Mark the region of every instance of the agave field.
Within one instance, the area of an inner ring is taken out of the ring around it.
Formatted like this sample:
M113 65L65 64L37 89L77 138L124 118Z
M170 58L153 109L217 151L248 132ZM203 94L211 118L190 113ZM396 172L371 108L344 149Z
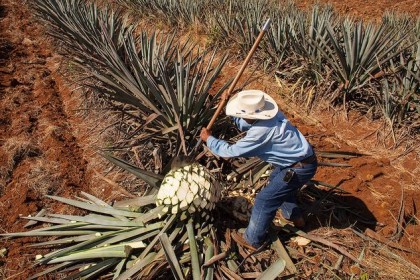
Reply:
M299 10L293 2L279 4L275 1L195 1L192 6L189 1L117 1L126 6L136 15L144 18L151 14L173 27L188 28L196 24L204 29L205 33L210 35L212 45L235 46L243 56L251 47L265 19L270 18L274 21L258 57L267 71L275 71L281 83L287 82L306 89L300 93L299 99L310 105L314 99L323 98L334 104L342 102L344 106L365 112L372 111L374 116L384 118L392 128L404 127L418 133L419 121L419 74L418 69L420 57L420 20L414 17L398 15L386 11L380 23L366 23L335 14L330 6L316 6L309 12ZM308 96L309 89L313 89L314 95Z
M256 39L264 22L269 18L273 21L253 58L253 67L258 69L258 75L272 76L282 95L308 113L321 103L349 113L356 112L384 125L383 137L394 143L418 137L420 130L420 18L387 12L380 22L365 22L337 14L330 6L315 5L309 10L300 10L294 2L221 0L125 0L107 1L73 0L35 0L25 4L32 10L34 23L40 25L56 51L61 54L57 71L66 84L72 84L84 99L81 103L89 110L100 108L100 114L118 119L109 126L118 133L98 151L110 172L122 172L136 187L136 195L123 191L130 198L108 201L88 192L59 191L51 188L44 192L46 205L31 216L25 216L27 230L2 231L3 241L21 240L22 247L33 246L36 253L30 269L21 269L29 279L274 279L280 277L303 279L367 279L371 277L413 279L420 271L412 261L419 253L420 247L410 246L419 239L409 239L409 245L397 243L405 236L415 236L419 220L416 215L417 189L410 189L412 196L406 205L403 185L399 205L392 205L374 188L378 185L393 188L397 182L385 177L389 164L385 160L365 159L363 164L357 164L358 158L366 156L353 148L329 145L315 147L322 166L329 169L323 171L303 189L300 200L308 203L307 211L313 225L332 219L343 227L339 236L328 230L312 233L299 230L277 216L270 233L271 247L255 255L238 238L238 233L246 224L255 193L266 184L272 167L256 159L216 159L199 140L200 129L209 123L222 94L233 82L226 69L244 58ZM356 181L372 194L368 202L380 203L380 211L396 224L395 229L382 223L342 186L343 182ZM213 133L231 142L241 137L226 117L220 116L214 126ZM9 160L14 169L23 159L41 156L44 152L28 144ZM68 143L67 129L55 129L50 134L64 143L75 159L71 165L84 165L77 157L78 148ZM6 165L0 171L0 188L5 188L15 177ZM13 54L13 47L0 40L2 55ZM382 232L392 229L389 240L375 232L378 227ZM1 245L0 257L7 258L7 245ZM82 185L86 175L68 186L74 187ZM360 168L346 177L343 169ZM3 139L2 144L12 150L16 147ZM318 130L306 133L315 140ZM25 82L11 80L12 88ZM240 87L246 87L253 81L247 80ZM198 38L185 38L193 32ZM206 40L204 47L198 40Z

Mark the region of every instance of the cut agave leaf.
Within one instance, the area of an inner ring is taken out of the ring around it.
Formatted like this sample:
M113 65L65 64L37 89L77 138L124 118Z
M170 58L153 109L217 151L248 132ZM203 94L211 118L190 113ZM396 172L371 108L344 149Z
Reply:
M109 208L86 203L74 200L56 196L51 196L47 195L47 197L67 204L83 209L91 211L105 214L121 216L130 217L139 217L143 214L139 213L115 209L113 208Z
M0 234L0 236L9 237L26 237L45 236L71 236L80 235L93 234L97 232L93 231L89 231L87 230L83 231L79 231L73 230L75 231L61 231L63 232L55 231L34 231L24 232L12 233Z
M75 236L67 238L58 239L49 241L32 244L28 245L31 247L51 246L56 245L70 244L73 243L81 242L92 239L93 238L97 235L93 234L88 234L90 235Z
M147 265L157 260L157 253L153 252L151 252L144 256L145 257L140 258L134 263L132 267L127 270L119 276L118 280L127 280L129 279L141 270Z
M193 223L191 219L186 226L188 235L190 249L191 259L192 276L194 280L200 280L201 276L201 272L198 252L197 245L195 238Z
M81 194L87 198L94 203L100 206L108 207L109 208L113 208L113 207L100 199L94 196L89 194L82 191ZM121 216L114 216L120 220L125 221L127 221L128 223L129 219L128 218ZM129 208L128 210L130 210Z
M320 162L319 161L318 166L322 166L337 167L352 167L352 165L343 163L339 163L327 162Z
M118 209L130 211L155 203L156 196L154 195L147 195L149 196L144 196L126 200L118 201L113 204L113 207Z
M110 220L108 216L108 218L103 218L100 216L89 216L91 215L85 216L65 215L55 214L51 214L52 217L55 217L65 219L71 221L75 221L82 222L90 224L99 225L111 226L128 227L135 227L144 226L144 222L114 220Z
M104 153L103 156L108 160L114 164L143 180L151 186L157 188L160 184L164 177L162 175L158 175L154 173L144 170L141 169L124 161L123 160L113 156L112 155L108 153Z
M31 276L28 280L37 279L42 276L47 275L56 271L62 270L64 268L73 264L73 262L63 262L63 263L53 266L41 272Z
M46 263L54 258L57 258L77 251L84 250L91 248L96 245L103 240L104 240L116 234L118 234L118 230L117 232L110 232L98 235L95 234L95 237L77 244L46 254L39 262L42 263Z
M316 154L317 156L327 158L352 158L357 157L364 156L364 154L354 152L340 151L317 151Z
M167 234L163 233L160 237L160 240L165 253L166 258L170 266L175 279L180 280L186 279L185 278L183 274L175 252L172 247L169 239Z
M98 279L98 276L101 275L120 262L120 258L116 258L114 259L107 259L96 264L90 266L77 273L71 275L66 278L64 279L66 280L81 279Z
M57 218L45 217L40 217L34 216L36 217L23 217L21 218L26 219L34 221L49 223L56 224L68 224L70 220Z
M164 226L163 222L160 222L156 223L147 225L144 227L135 229L131 229L119 232L115 236L111 236L111 237L98 244L98 246L101 246L105 244L113 244L127 240L129 240L134 237L141 236L146 233L162 228Z
M310 183L317 185L324 186L329 188L333 190L337 189L341 191L343 193L348 194L350 193L346 191L338 186L335 186L321 181L315 180L311 179L313 180L310 180Z
M82 251L74 252L65 256L54 258L47 264L52 264L62 262L80 260L85 259L108 258L127 258L130 254L133 248L142 248L146 245L142 242L135 242L133 243L125 243L116 245L106 246L86 250Z
M211 259L214 255L214 246L208 237L205 241L205 242L207 245L208 246L205 252L205 258L204 263L205 263ZM213 280L214 273L214 269L213 266L209 266L205 268L205 280Z
M273 280L277 279L284 270L286 265L286 262L282 259L277 260L277 261L270 265L270 267L261 274L257 279L258 280Z
M42 209L37 213L35 217L42 217L46 215L47 214L47 210L43 208L44 209ZM32 220L28 222L28 223L24 225L25 228L28 227L35 225L37 222L37 220L32 219Z

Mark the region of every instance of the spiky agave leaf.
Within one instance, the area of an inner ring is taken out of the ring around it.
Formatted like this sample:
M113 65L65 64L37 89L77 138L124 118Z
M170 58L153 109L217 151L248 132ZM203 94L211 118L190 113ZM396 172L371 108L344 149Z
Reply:
M349 94L362 87L374 77L381 70L383 66L402 52L408 46L403 43L405 39L410 33L406 32L398 36L400 30L390 28L384 24L378 27L373 24L368 24L364 27L362 22L353 23L350 19L346 19L335 28L329 24L326 27L327 33L327 37L321 37L319 42L317 42L319 49L328 63L334 71L334 74L342 84L343 90Z
M321 49L324 44L328 44L329 40L327 36L327 27L329 24L333 29L335 25L335 21L331 7L328 6L322 9L319 5L315 5L312 10L311 14L309 16L306 12L299 11L287 16L288 24L287 32L293 52L297 53L306 63L305 67L311 71L317 79L321 79L320 74L324 68L323 63L325 59L322 55Z
M0 235L7 237L34 236L71 236L39 243L32 246L64 246L45 255L37 257L37 264L59 264L35 276L39 277L63 270L71 271L82 266L84 268L70 277L90 276L89 277L102 275L103 273L115 271L115 277L120 276L124 279L140 273L153 263L162 262L163 251L160 247L156 247L157 242L162 234L167 233L169 237L165 244L165 250L168 251L168 244L182 244L186 241L187 235L185 224L187 216L191 217L189 223L199 230L199 235L205 234L211 226L209 218L205 215L206 224L201 224L201 216L186 212L182 213L154 215L151 221L144 219L160 207L150 208L149 202L140 202L145 207L137 208L140 212L134 212L126 210L118 209L91 195L82 192L83 198L76 200L53 196L49 197L64 203L86 210L101 214L90 214L83 216L56 214L47 213L42 217L28 217L35 221L56 224L22 233L10 233ZM206 175L202 168L196 166L192 167L185 166L182 170L196 171L200 176L210 179L210 174ZM214 196L220 195L220 192L212 192L212 196L204 195L210 204L215 202ZM212 207L201 210L201 214L212 209ZM172 263L174 256L174 251L171 255ZM127 205L123 201L118 205ZM189 209L194 205L190 201ZM211 193L211 188L205 190ZM127 203L134 203L132 199ZM189 261L189 255L185 255ZM185 178L189 178L188 174Z
M71 271L83 264L84 268L69 277L92 277L115 271L115 277L130 277L146 271L154 263L163 261L163 249L156 247L159 236L165 233L170 234L169 243L181 244L185 242L188 235L185 220L190 219L190 226L198 230L198 235L202 236L207 234L212 226L212 221L208 214L220 198L221 194L220 186L207 169L196 163L173 163L175 169L169 172L163 181L163 184L169 182L177 199L167 195L168 190L164 184L161 189L164 195L158 194L139 199L116 203L115 207L89 194L81 192L83 197L76 200L55 196L49 196L49 198L92 212L84 216L45 213L42 217L29 217L35 221L56 224L27 232L2 234L8 237L33 236L66 236L63 238L39 243L34 246L65 246L40 257L36 260L38 264L59 264L36 275L38 277L65 269ZM130 165L120 165L132 171L136 168ZM197 258L195 258L193 270L197 271ZM157 206L153 208L150 202L154 198ZM174 251L171 255L172 263L174 256ZM188 252L184 257L190 259ZM168 242L164 250L168 251ZM136 208L136 212L129 211Z
M162 244L162 246L165 252L165 255L167 259L175 278L178 280L182 280L186 278L185 277L181 269L181 267L177 258L175 252L172 247L169 239L167 234L165 233L160 236L160 240Z
M136 28L134 24L129 25L125 24L126 18L120 10L114 11L106 7L99 10L96 4L89 4L82 0L47 1L43 0L35 0L32 4L37 14L38 18L46 22L49 29L49 34L63 44L62 46L70 52L78 54L79 59L86 61L94 59L96 63L101 63L100 57L92 56L93 52L104 44L104 38L109 38L119 52L123 48L125 35L128 32ZM106 30L106 34L103 34L103 30Z
M167 145L175 148L168 153L172 156L177 155L181 149L186 155L194 146L200 127L208 122L215 109L214 103L219 95L229 84L223 86L212 96L209 91L220 73L227 58L215 61L215 52L200 52L190 44L177 44L174 40L175 35L163 36L158 37L155 33L148 37L145 33L138 35L133 31L134 27L127 27L123 13L115 12L108 8L104 10L92 5L87 5L83 0L68 0L60 4L51 0L39 1L34 2L38 13L49 25L53 34L57 34L56 39L65 45L68 52L68 56L89 79L83 79L82 85L93 90L102 98L112 101L113 105L128 105L136 114L126 114L130 122L126 127L132 127L127 133L127 146L134 136L138 145L154 140L159 145Z
M55 250L43 256L37 257L37 263L42 264L48 264L61 263L64 265L58 265L51 269L44 270L44 273L37 274L37 277L83 262L87 264L101 260L108 260L105 271L103 265L95 265L94 268L90 269L91 273L110 271L119 264L121 259L129 260L133 256L140 253L145 248L148 243L165 225L166 218L159 219L156 217L153 223L149 223L145 224L136 222L142 216L147 214L154 209L148 210L144 208L144 212L134 212L117 209L95 197L84 193L81 194L88 199L84 202L58 197L50 197L73 206L96 212L100 214L82 216L47 214L43 217L33 217L30 219L41 221L49 224L52 223L57 225L48 226L22 233L10 233L1 235L7 237L32 236L72 236L55 240L34 244L34 246L50 246L65 245L66 247ZM103 226L111 222L113 226ZM59 222L53 217L60 217ZM125 217L124 219L117 217Z

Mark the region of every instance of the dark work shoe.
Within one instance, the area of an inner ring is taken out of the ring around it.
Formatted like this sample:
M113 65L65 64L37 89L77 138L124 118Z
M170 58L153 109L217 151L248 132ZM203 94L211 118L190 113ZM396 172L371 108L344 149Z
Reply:
M250 251L250 253L257 253L262 251L266 248L269 243L269 240L267 240L261 245L257 247L255 247L248 243L248 241L244 238L243 233L241 233L237 231L233 231L231 236L235 242L243 247L244 247Z
M304 228L306 224L304 219L303 216L301 216L294 219L289 220L292 222L295 227L300 229Z
M306 223L304 218L302 215L297 217L293 219L287 219L281 214L277 216L277 218L279 221L281 225L282 225L286 224L291 223L297 228L302 229L305 227Z
M261 245L257 248L249 244L241 232L237 231L233 231L231 235L232 239L239 245L240 245L248 250L248 254L246 255L242 255L243 259L236 269L235 272L239 270L250 257L263 251L267 248L270 243L269 239L265 239L267 240Z

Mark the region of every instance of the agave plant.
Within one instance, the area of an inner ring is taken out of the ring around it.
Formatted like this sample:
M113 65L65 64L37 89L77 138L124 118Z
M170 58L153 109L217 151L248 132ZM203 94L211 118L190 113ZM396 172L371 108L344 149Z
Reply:
M194 161L177 161L179 154L194 155L199 129L210 120L218 97L230 83L228 82L215 89L215 83L228 57L217 60L215 52L199 51L193 44L177 42L176 35L138 33L122 12L86 4L85 0L36 0L33 5L39 17L47 23L51 34L59 41L67 52L67 56L78 68L83 76L81 83L124 114L125 139L117 147L129 150L132 145L143 147L150 145L166 150L165 167L160 174L143 169L110 154L103 154L109 161L142 179L153 187L142 197L127 201L120 201L112 205L83 192L83 197L75 200L59 197L49 198L92 212L84 216L49 214L29 219L54 225L22 233L11 233L4 236L65 236L57 239L35 244L35 246L62 246L56 250L44 255L37 256L37 264L55 264L32 278L59 271L75 271L69 278L97 279L99 275L105 275L114 279L127 279L134 276L151 280L167 269L168 264L176 279L207 277L213 279L213 267L208 265L218 245L214 233L210 230L213 225L211 211L221 196L222 187L211 171ZM244 50L255 35L255 27L267 12L262 1L254 1L250 4L228 1L239 9L232 12L236 15L233 19L222 16L226 23L220 23L222 31L239 34ZM347 55L338 59L332 55L343 54L342 42L333 36L331 25L325 34L325 23L313 17L313 24L319 27L309 30L318 46L309 53L317 58L321 50L339 77L348 77L339 71L339 63L351 58ZM252 159L241 165L229 177L238 182L233 188L246 184L262 187L270 167L260 161ZM167 10L170 20L184 18L186 23L195 20L201 5L189 7L188 1L183 1L183 9L173 4L177 1L136 1L148 9L162 12ZM343 31L346 51L353 50L357 55L377 52L354 49L352 39L361 41L364 47L371 47L367 39L371 33L358 27L353 35L350 31ZM284 262L280 260L267 270L273 280L284 268ZM370 60L367 65L363 59L350 67L352 75L374 62ZM232 276L238 265L233 258L228 260L229 271L225 274ZM251 13L248 7L257 7ZM143 156L148 157L147 151L143 151ZM261 277L268 277L265 272Z
M202 53L189 44L176 44L172 35L158 42L157 35L147 36L144 32L137 35L131 27L126 27L121 14L113 13L110 9L102 10L93 5L86 5L84 0L70 0L59 3L40 0L34 3L38 15L49 24L51 33L64 45L70 59L78 66L85 78L81 83L115 106L124 106L130 109L131 118L126 140L135 139L136 145L151 143L165 148L167 152L166 162L170 162L162 175L137 168L118 158L105 154L106 158L123 168L130 170L155 188L150 195L124 205L127 209L121 210L87 194L79 201L56 197L51 198L95 213L83 217L51 214L33 219L58 225L19 234L11 234L7 236L72 236L67 239L41 243L41 246L60 245L66 244L70 246L38 257L38 264L60 264L46 270L35 277L64 269L71 271L81 268L69 278L85 278L94 279L100 274L111 272L115 278L126 279L135 274L150 273L151 268L160 264L159 269L151 271L152 276L166 267L167 258L178 278L182 279L192 271L181 271L173 258L176 254L187 269L191 266L193 275L200 275L196 238L202 232L203 236L199 241L210 238L202 231L211 227L210 212L221 197L221 186L204 166L194 162L170 160L181 154L189 154L197 144L196 136L201 126L207 123L212 117L217 97L228 85L227 83L214 92L215 98L209 93L226 60L226 56L215 64L215 53ZM189 239L189 250L185 251L183 244Z
M234 0L224 1L220 0L212 14L211 27L209 31L210 33L214 28L220 36L215 40L225 45L234 42L241 49L242 54L246 54L253 44L259 32L259 28L264 22L268 16L268 11L270 6L270 2L266 0L240 1Z
M415 124L416 120L412 118L413 113L420 114L420 108L418 96L420 92L420 45L417 43L417 50L414 56L407 59L407 61L402 55L398 64L391 63L391 68L394 73L390 80L386 79L382 79L381 84L382 84L380 94L375 95L375 99L379 106L385 118L389 122L391 129L405 122L408 123L414 123L415 128L419 126Z
M219 1L220 7L212 12L215 14L212 16L213 20L212 22L213 24L212 30L209 31L215 35L214 40L221 43L226 43L226 41L231 41L236 39L234 38L239 38L236 33L238 21L238 11L236 5L235 7L236 2L229 1L227 5L224 1ZM220 13L222 9L226 9L224 13Z
M398 13L394 11L386 11L383 15L382 20L383 24L387 26L392 29L403 30L397 37L402 35L406 32L410 33L406 40L412 44L418 41L420 35L419 31L420 23L420 18L414 18L408 14Z
M132 9L134 13L142 15L153 14L157 18L164 21L168 24L174 26L180 26L178 25L188 26L200 22L204 22L203 15L205 15L206 1L202 0L192 1L184 0L180 1L170 0L118 0L119 4L123 5Z
M196 136L201 126L205 124L214 112L214 105L220 93L224 91L228 83L219 88L212 95L208 94L227 59L226 55L215 64L215 52L200 52L190 43L178 44L173 40L176 35L162 36L160 41L155 33L148 37L145 33L135 36L132 28L109 26L101 23L109 14L117 20L112 21L117 26L125 23L118 14L107 11L104 15L94 6L85 6L81 0L68 0L61 5L55 5L55 1L40 1L37 10L41 17L51 23L53 34L63 34L58 38L65 44L73 59L73 63L79 66L87 78L83 79L82 83L93 90L100 96L117 104L129 106L138 113L129 115L126 127L127 142L134 138L137 145L152 140L167 147L169 158L182 152L187 155L189 149L195 146ZM76 34L84 34L90 41L80 40ZM93 14L98 18L93 25L90 15ZM64 14L59 17L52 17L51 14Z
M240 28L235 32L239 32L241 40L238 43L245 55L252 46L255 39L258 35L259 31L258 27L262 25L268 16L269 1L263 0L265 1L257 0L255 1L239 1L242 3L240 13L243 18L242 18L241 22L236 25Z
M272 63L276 64L280 64L287 53L290 49L290 43L287 35L289 26L288 23L288 19L287 15L278 15L275 17L270 17L275 19L274 20L269 31L267 35L267 43L265 47L265 53L269 56Z
M391 29L384 25L377 27L372 24L368 24L364 27L362 22L355 23L348 18L338 26L338 32L337 33L331 25L327 25L328 42L322 39L322 44L318 45L324 57L333 70L333 73L340 82L345 93L351 93L366 85L370 80L381 72L381 68L385 66L389 61L399 55L404 48L401 44L408 34L406 33L394 40L395 36L401 30Z
M134 174L153 187L143 197L125 202L120 202L110 205L86 193L76 200L59 197L50 198L91 212L84 216L48 214L42 217L33 217L32 220L48 223L49 226L23 233L5 234L10 237L29 236L66 236L55 240L43 242L34 246L62 246L56 250L44 255L37 256L36 264L54 264L33 277L39 277L56 272L73 272L68 278L98 279L99 275L107 275L115 279L127 279L133 276L153 278L167 270L168 263L176 279L192 278L200 279L203 262L211 258L216 245L214 235L209 233L213 223L210 213L221 196L222 187L208 169L194 161L177 161L179 154L190 154L195 151L197 133L202 125L208 123L213 113L217 97L230 83L225 84L209 94L227 58L225 56L215 64L215 53L200 52L189 44L176 44L173 34L163 39L154 34L148 38L147 33L135 33L133 29L105 24L106 16L95 5L85 5L83 0L69 0L57 5L53 0L39 0L34 4L38 14L51 28L50 32L64 45L68 57L77 66L84 78L80 83L117 108L124 107L123 113L131 116L126 125L127 134L125 144L130 149L130 139L137 145L151 144L167 150L166 167L161 174L141 169L126 161L105 152L105 157L118 166ZM113 24L125 24L121 17L107 8L106 13L115 17ZM211 280L213 267L209 264L204 270L204 276ZM284 262L276 262L278 274L284 269ZM147 158L147 150L142 153Z
M293 50L298 54L319 73L323 67L323 58L320 49L324 47L323 44L328 44L327 31L327 25L334 29L334 22L332 8L328 6L322 9L318 6L314 6L309 20L306 18L306 14L301 12L296 14L294 17L289 17L289 25L288 34Z
M84 1L76 0L51 1L35 0L33 5L40 18L45 20L52 28L48 29L49 35L58 40L67 51L78 54L78 59L88 62L93 60L97 63L101 64L101 58L90 56L105 45L104 40L111 41L118 53L122 52L125 34L132 32L136 27L135 23L130 25L126 24L127 18L120 10L112 10L107 7L103 7L99 13L98 8L94 3L89 4Z
M180 263L189 262L192 257L198 260L198 250L183 251L182 247L184 243L188 243L190 248L197 248L196 241L204 246L204 238L209 239L209 233L211 226L210 210L220 198L220 186L208 177L208 171L201 166L197 166L196 170L184 170L188 174L194 175L199 179L192 202L196 211L179 211L174 214L166 210L159 197L169 190L163 185L168 183L170 178L176 178L180 175L179 188L175 190L176 196L172 196L172 203L174 198L179 198L176 203L171 204L172 209L183 209L183 203L190 200L180 194L186 183L182 168L169 173L164 179L157 200L155 195L145 196L127 201L121 201L112 206L97 198L86 193L82 193L83 197L76 200L53 196L49 198L92 212L84 216L66 215L45 213L41 216L27 217L32 221L48 223L49 226L26 232L19 233L1 234L7 237L41 236L55 236L61 238L35 244L29 246L41 247L62 246L56 250L44 255L36 255L35 265L49 264L53 265L41 272L34 275L29 279L36 279L42 276L65 270L72 272L66 279L96 279L100 275L112 274L113 279L127 279L133 275L146 276L152 279L162 272L162 263L166 263L165 255L172 268L177 279L184 279L189 272L180 270ZM192 273L200 275L200 268L197 263L192 266ZM191 187L188 194L192 194ZM172 192L175 186L171 185ZM205 198L200 197L204 194Z

